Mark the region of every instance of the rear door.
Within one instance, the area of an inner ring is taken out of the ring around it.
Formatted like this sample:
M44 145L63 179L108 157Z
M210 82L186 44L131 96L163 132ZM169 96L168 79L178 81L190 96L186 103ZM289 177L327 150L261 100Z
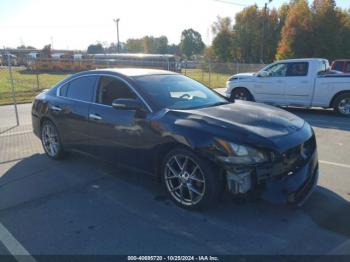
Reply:
M312 95L314 84L314 79L309 72L309 62L294 62L288 63L288 66L286 74L285 95L285 100L286 104L290 105L303 106L309 106L312 99Z
M72 80L60 87L58 91L59 93L57 97L50 108L64 144L67 147L82 150L86 150L89 142L89 138L87 133L88 123L88 113L93 97L96 80L96 76L83 76Z

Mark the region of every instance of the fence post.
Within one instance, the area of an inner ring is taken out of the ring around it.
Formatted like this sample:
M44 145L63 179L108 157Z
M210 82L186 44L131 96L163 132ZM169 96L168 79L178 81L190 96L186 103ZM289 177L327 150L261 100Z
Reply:
M39 76L38 70L36 68L36 78L37 86L37 90L40 90Z
M204 72L205 68L204 70L205 62L204 60L202 63L201 61L201 80L203 84L204 82Z
M15 111L17 127L19 124L19 120L17 106L15 90L14 84L12 71L11 64L11 57L9 51L7 54L8 69L9 71L11 85L12 91L12 97L14 105Z
M208 85L210 89L211 87L211 61L209 58L208 65L209 78L209 82Z

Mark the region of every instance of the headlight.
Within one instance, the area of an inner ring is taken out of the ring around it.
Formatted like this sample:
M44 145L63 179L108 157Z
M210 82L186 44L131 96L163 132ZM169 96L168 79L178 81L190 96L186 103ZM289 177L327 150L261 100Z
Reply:
M228 154L225 156L219 156L218 158L223 161L228 163L237 164L251 164L267 162L269 158L267 153L257 149L247 146L237 144L220 139L216 139L221 150L222 151L224 151Z
M230 79L229 77L227 81L233 81L238 80L238 77L234 76L231 76Z

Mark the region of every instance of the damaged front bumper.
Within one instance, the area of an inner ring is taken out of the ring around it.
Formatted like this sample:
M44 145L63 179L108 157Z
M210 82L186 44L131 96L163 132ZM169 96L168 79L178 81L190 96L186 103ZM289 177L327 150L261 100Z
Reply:
M281 172L283 164L282 162L273 164L269 166L263 166L247 167L239 172L234 168L228 168L226 171L226 178L229 191L234 194L244 194L248 192L258 192L261 198L270 202L278 204L290 204L300 206L304 203L314 190L317 184L319 173L317 150L315 146L312 154L311 154L301 162L303 163L297 162L293 165L288 166L288 168Z
M261 196L264 199L271 202L279 204L291 204L295 205L300 206L304 203L314 190L317 184L319 173L318 159L316 150L304 166L294 173L277 178L268 179L264 181L264 190Z

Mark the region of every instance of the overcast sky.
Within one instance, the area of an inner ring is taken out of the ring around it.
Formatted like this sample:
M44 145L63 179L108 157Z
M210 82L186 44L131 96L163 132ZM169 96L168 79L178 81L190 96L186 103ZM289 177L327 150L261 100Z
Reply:
M216 20L216 16L229 16L233 18L236 13L243 9L245 5L256 3L261 7L267 0L224 0L220 1L212 0L102 0L95 1L82 0L0 0L0 47L16 47L22 44L34 46L41 49L45 44L53 43L53 47L57 49L86 49L88 45L97 41L109 43L116 42L116 26L112 20L116 17L120 18L120 40L125 41L129 38L137 38L147 35L159 36L166 35L170 43L179 43L182 30L192 28L200 32L205 43L210 43L211 39L210 25ZM350 0L337 0L337 5L343 8L350 8ZM285 1L281 0L273 0L270 6L278 7ZM236 4L228 4L223 2L231 2Z

